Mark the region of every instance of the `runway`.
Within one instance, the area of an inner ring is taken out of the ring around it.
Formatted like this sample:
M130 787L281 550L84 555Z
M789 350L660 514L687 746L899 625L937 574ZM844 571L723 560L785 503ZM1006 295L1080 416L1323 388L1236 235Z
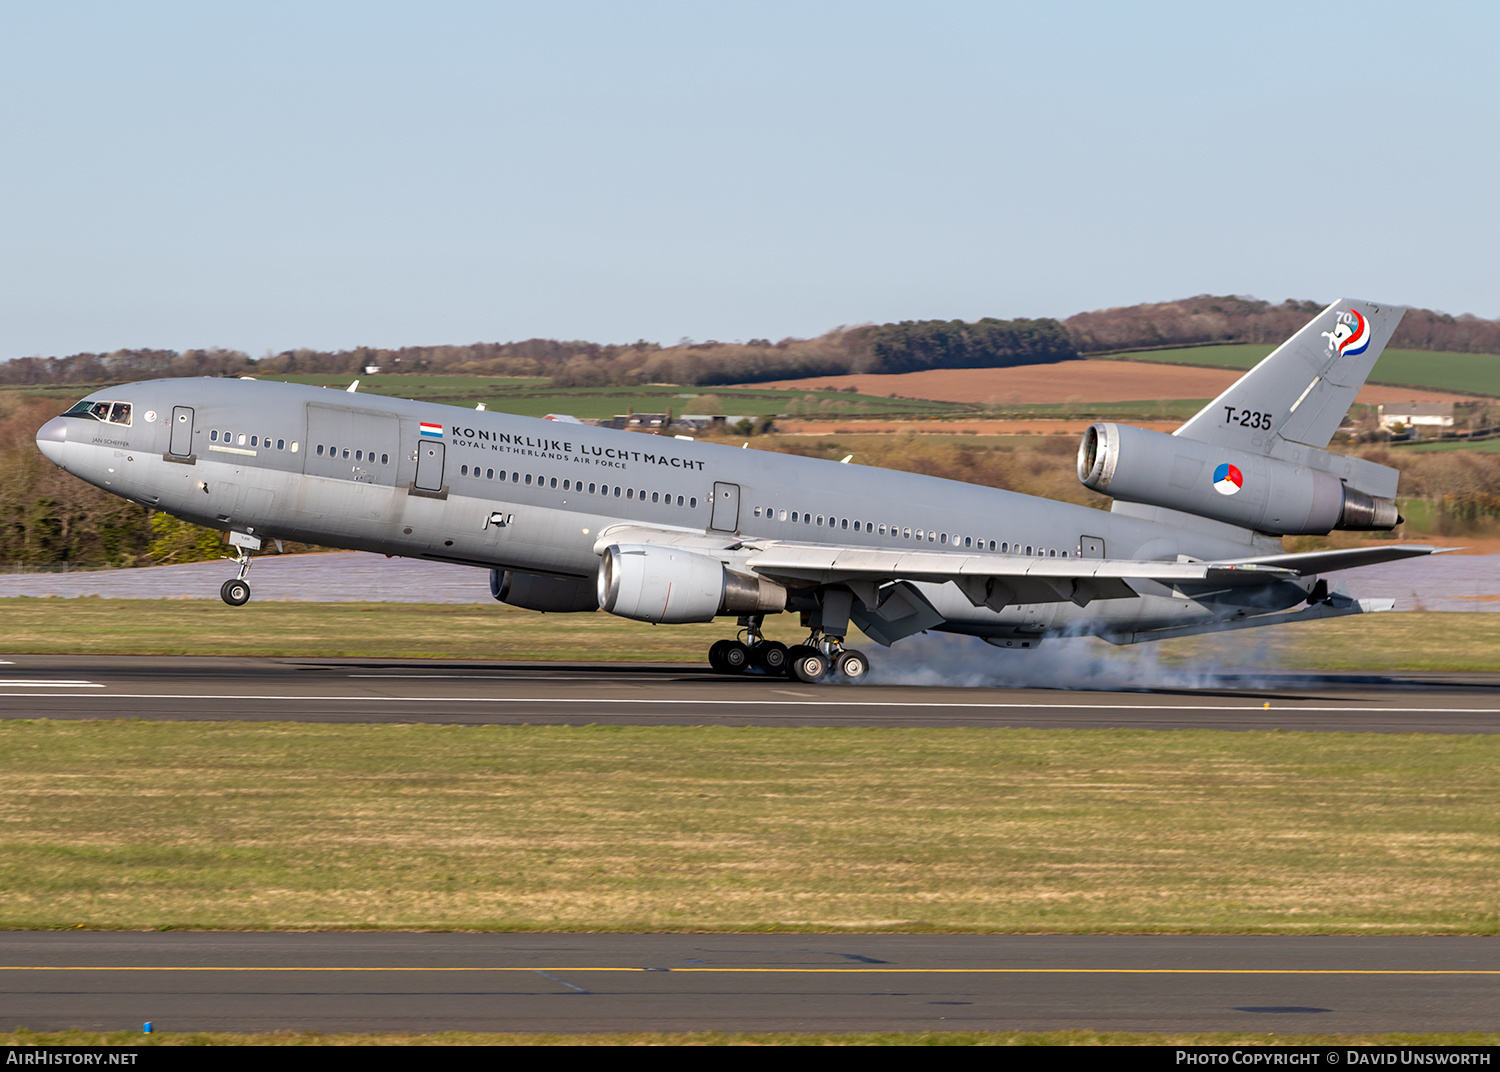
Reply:
M1407 733L1500 733L1500 674L1258 672L1253 680L1225 676L1198 690L1092 691L894 686L808 686L782 679L721 677L700 666L308 658L210 658L10 655L0 665L0 718L294 721L364 723L878 726L1290 730Z
M158 1030L420 1032L455 1030L507 1032L1056 1030L1070 1028L1146 1032L1451 1032L1491 1030L1500 987L1500 940L1493 938L1259 936L679 935L11 932L0 936L0 1000L11 1023L34 1029L128 1030L150 1020Z

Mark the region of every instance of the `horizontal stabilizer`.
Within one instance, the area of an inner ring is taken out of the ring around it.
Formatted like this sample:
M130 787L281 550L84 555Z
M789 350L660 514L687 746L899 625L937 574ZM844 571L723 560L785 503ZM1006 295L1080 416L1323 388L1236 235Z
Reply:
M1422 545L1397 545L1382 547L1368 547L1293 553L1258 557L1244 560L1248 563L1261 564L1295 571L1299 576L1354 568L1403 559L1453 551L1458 548L1438 548Z
M1341 598L1329 602L1316 604L1299 611L1240 618L1183 626L1100 635L1111 644L1123 645L1234 630L1346 616L1356 614L1394 611L1394 600L1368 599L1356 600Z

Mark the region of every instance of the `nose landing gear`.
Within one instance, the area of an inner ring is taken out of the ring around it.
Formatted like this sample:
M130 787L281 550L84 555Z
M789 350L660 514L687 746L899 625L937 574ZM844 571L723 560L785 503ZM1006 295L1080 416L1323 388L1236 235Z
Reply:
M227 561L237 563L239 567L236 577L224 582L220 590L221 599L230 606L242 606L250 599L251 590L246 577L251 564L251 551L260 548L261 542L259 538L249 535L231 531L229 538L231 545L236 547L237 553L235 557L224 556ZM278 548L282 545L277 541Z

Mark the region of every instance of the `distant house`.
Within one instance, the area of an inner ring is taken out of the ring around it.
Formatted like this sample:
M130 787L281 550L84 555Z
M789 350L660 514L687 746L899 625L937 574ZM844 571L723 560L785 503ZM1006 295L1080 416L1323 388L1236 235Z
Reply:
M1379 424L1382 430L1389 431L1411 430L1419 435L1423 433L1441 434L1455 426L1454 403L1430 403L1409 402L1380 405L1379 410Z

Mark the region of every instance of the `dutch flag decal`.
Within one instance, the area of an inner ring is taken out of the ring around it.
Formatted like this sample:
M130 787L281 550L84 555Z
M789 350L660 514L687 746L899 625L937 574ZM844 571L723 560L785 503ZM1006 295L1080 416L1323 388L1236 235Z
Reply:
M1243 475L1237 467L1228 463L1221 463L1215 470L1213 476L1213 485L1216 491L1223 495L1234 495L1240 490L1243 484Z
M420 436L443 439L443 426L439 423L424 422L420 422Z

